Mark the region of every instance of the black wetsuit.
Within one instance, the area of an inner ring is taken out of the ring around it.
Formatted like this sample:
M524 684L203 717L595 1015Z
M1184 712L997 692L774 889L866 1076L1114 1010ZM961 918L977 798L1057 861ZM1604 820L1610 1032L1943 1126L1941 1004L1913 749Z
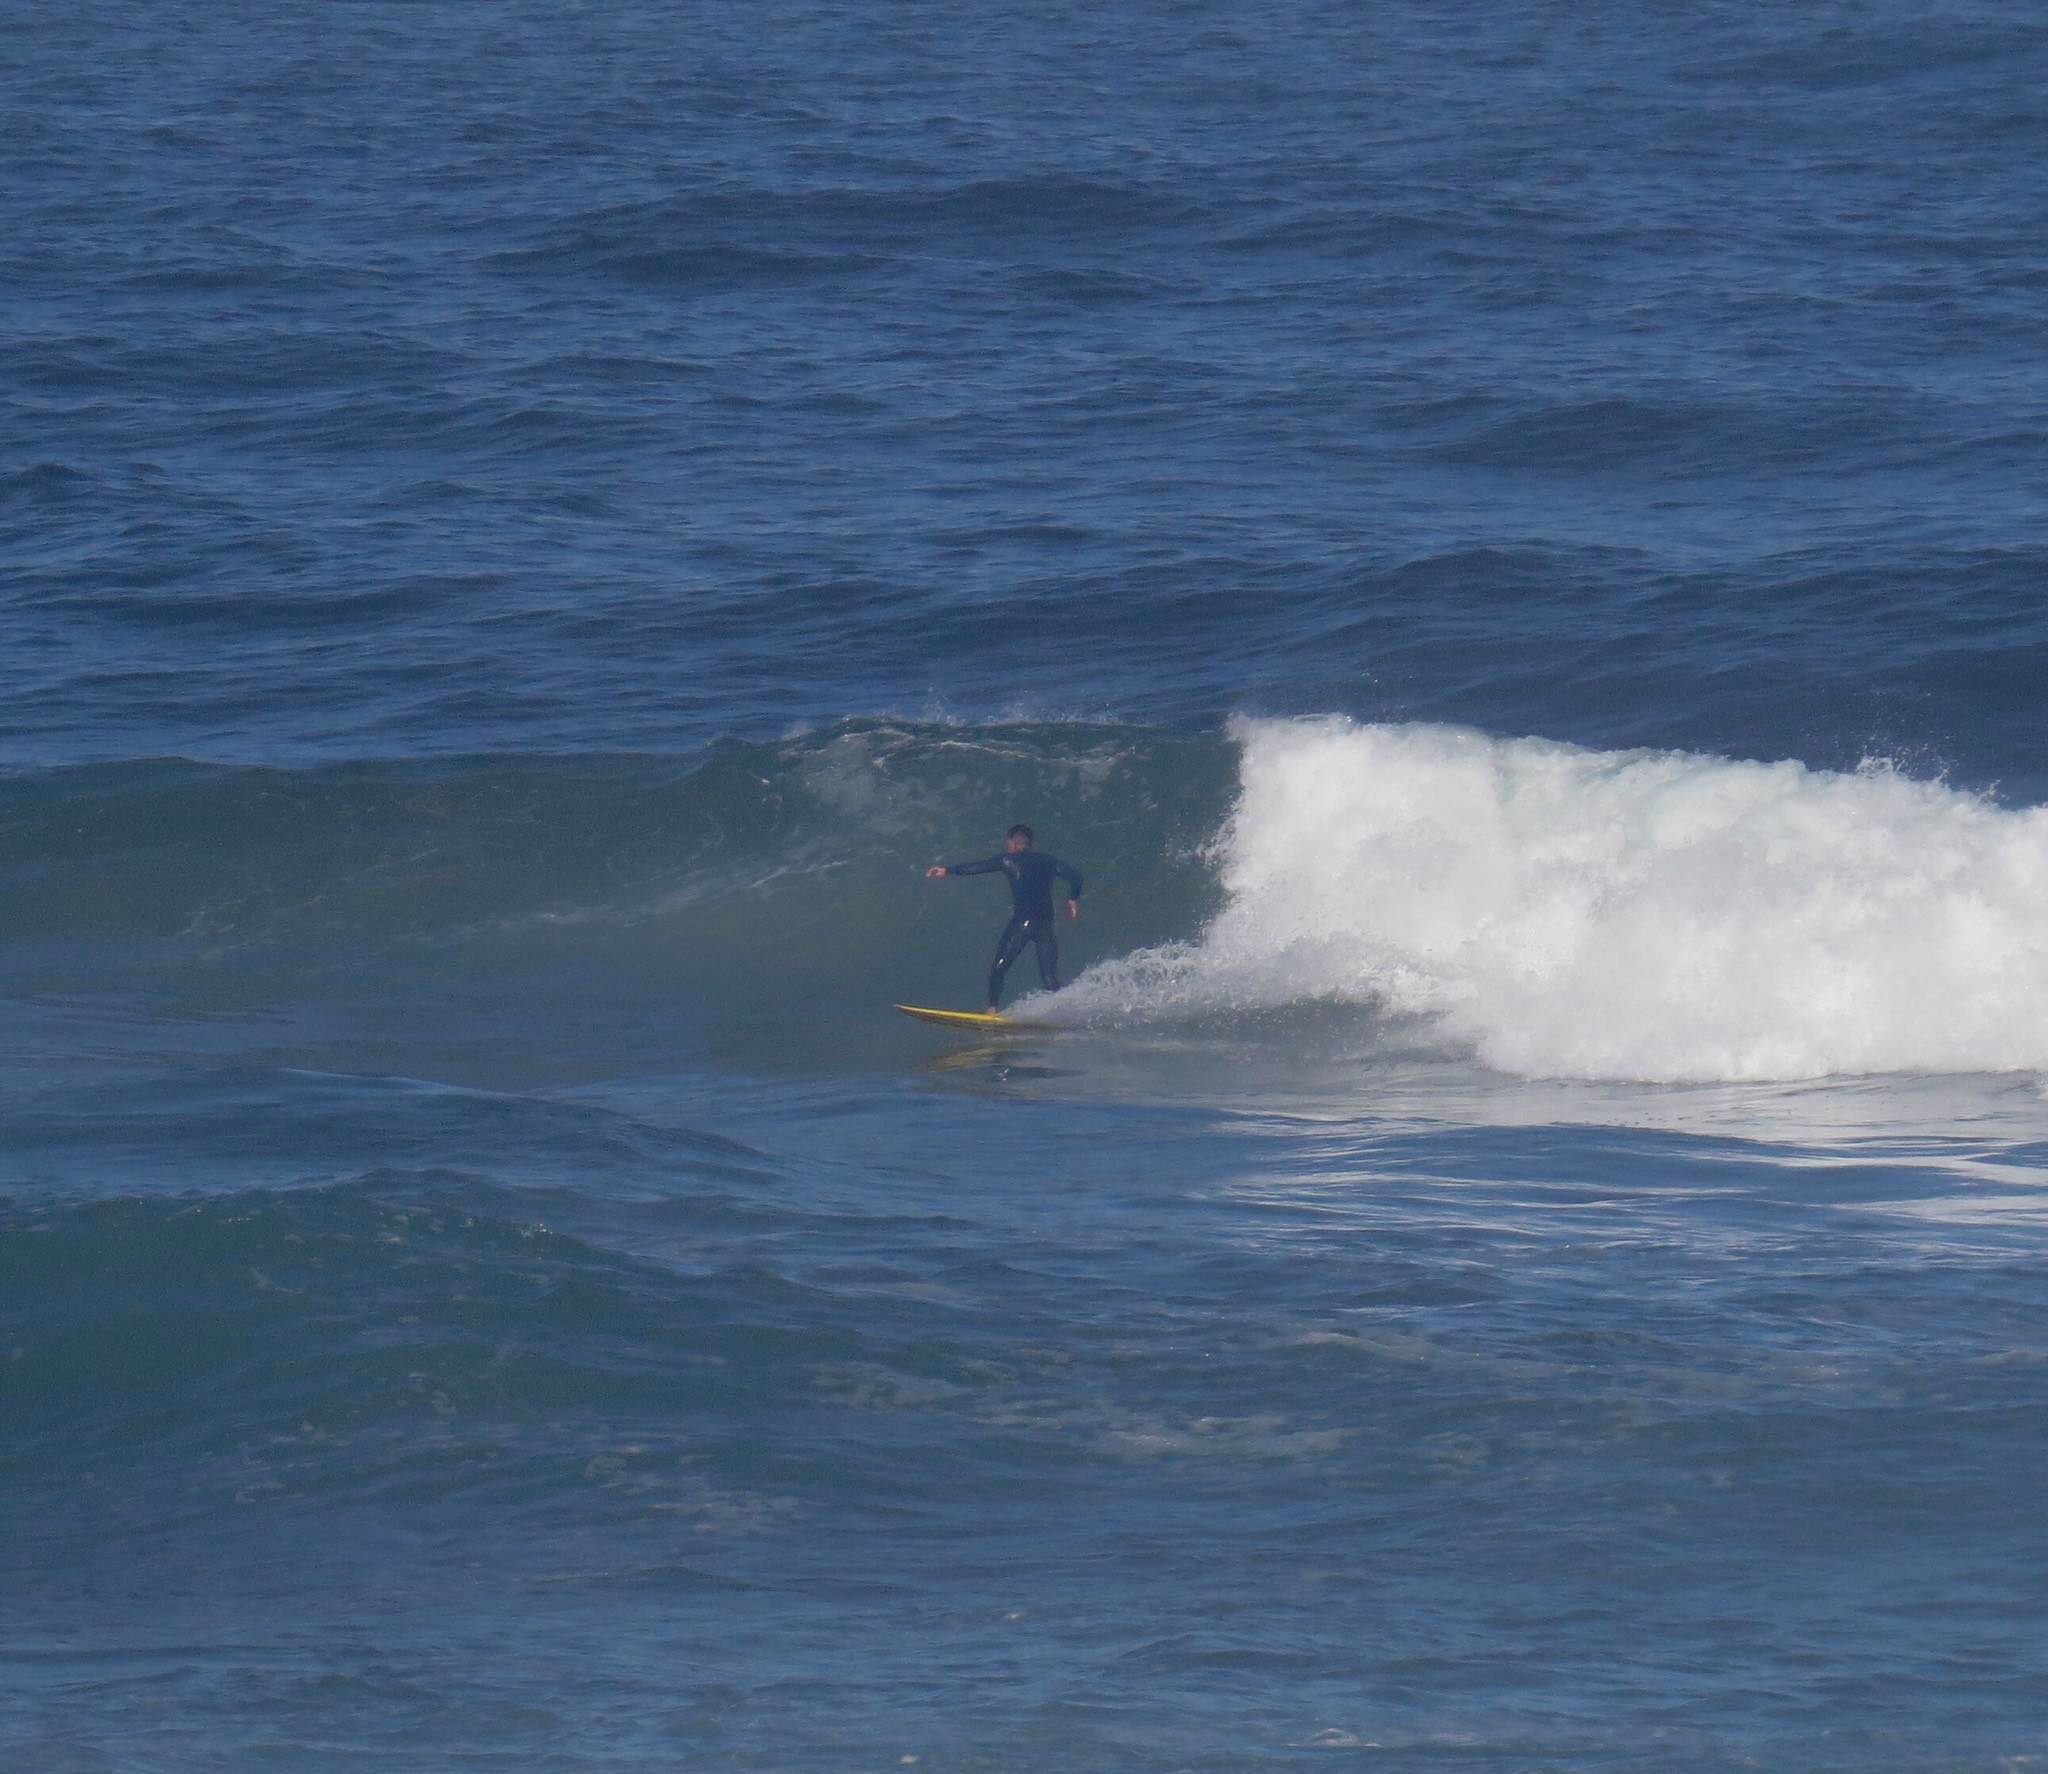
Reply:
M1058 989L1058 950L1050 885L1056 877L1066 880L1073 900L1080 898L1084 881L1079 870L1047 853L1029 849L1001 853L988 859L949 866L947 875L960 876L1001 872L1007 874L1013 897L1013 916L1002 934L988 983L988 1005L999 1005L1004 977L1028 940L1035 945L1041 982L1049 991Z

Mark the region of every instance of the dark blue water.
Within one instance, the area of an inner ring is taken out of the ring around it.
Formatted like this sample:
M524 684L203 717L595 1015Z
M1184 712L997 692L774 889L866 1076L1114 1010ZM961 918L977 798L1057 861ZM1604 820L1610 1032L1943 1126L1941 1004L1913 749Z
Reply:
M1608 5L570 6L479 0L260 8L13 3L0 42L0 1762L39 1774L866 1769L1997 1770L2048 1752L2040 1471L2048 1452L2048 752L2042 741L2048 23L2020 4ZM892 1000L977 1004L1002 892L922 870L989 853L1019 817L1089 875L1048 1031L975 1043L897 1019Z

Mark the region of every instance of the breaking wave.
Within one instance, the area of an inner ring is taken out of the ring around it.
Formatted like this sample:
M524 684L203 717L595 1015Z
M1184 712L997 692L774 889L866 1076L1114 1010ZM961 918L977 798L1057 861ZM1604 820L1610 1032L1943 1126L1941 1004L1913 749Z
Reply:
M988 853L1020 816L1089 873L1088 915L1066 940L1071 989L1035 1011L1068 1025L1160 1027L1270 1045L1275 1010L1332 1011L1526 1077L1705 1082L2048 1069L2048 810L2011 808L1876 764L1850 774L1673 752L1599 751L1449 728L1256 719L1197 734L1073 722L974 727L866 719L764 745L725 742L696 757L502 758L275 771L154 761L27 774L0 782L0 991L20 1004L89 998L288 1018L303 1029L369 1004L379 1028L401 1031L432 1005L469 1030L518 1024L536 1049L640 1028L649 1052L703 1044L722 1027L865 1026L892 997L971 1004L1006 907L993 883L926 884L924 864Z
M1094 971L1061 1010L1068 1014L1207 1015L1323 999L1419 1017L1496 1069L1531 1076L1680 1081L1788 1079L1851 1073L2034 1070L2048 1065L2048 810L2014 810L1873 764L1852 775L1678 753L1603 751L1433 727L1380 727L1319 720L1239 723L1240 798L1213 850L1225 905L1197 936L1124 957Z

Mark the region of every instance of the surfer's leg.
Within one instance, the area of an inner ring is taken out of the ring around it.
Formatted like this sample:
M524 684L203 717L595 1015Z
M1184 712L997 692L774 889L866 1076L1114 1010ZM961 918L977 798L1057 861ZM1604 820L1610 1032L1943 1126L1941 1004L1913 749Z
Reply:
M1021 952L1031 933L1029 924L1023 919L1013 917L1000 938L996 955L989 977L987 1002L990 1011L995 1012L999 1008L1004 978L1009 968Z
M1049 991L1059 990L1058 963L1058 946L1055 925L1049 920L1040 920L1033 925L1031 933L1036 949L1038 968L1042 986Z

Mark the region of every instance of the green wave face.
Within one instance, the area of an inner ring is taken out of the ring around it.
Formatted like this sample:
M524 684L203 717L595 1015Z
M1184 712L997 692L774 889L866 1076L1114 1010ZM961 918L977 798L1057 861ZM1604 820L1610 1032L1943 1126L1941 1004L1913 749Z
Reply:
M1088 918L1067 937L1073 963L1187 936L1216 906L1207 846L1228 813L1237 753L1226 737L1067 724L976 729L862 720L764 745L726 741L691 759L634 756L482 759L281 771L160 762L50 772L0 782L0 990L24 999L120 998L309 1021L366 1011L387 1022L461 1003L473 1017L527 1018L542 1005L576 1023L660 1014L671 1037L706 1039L723 1024L810 1008L821 1014L903 998L972 1004L1009 903L999 880L926 881L926 866L992 854L1017 819L1089 874Z

